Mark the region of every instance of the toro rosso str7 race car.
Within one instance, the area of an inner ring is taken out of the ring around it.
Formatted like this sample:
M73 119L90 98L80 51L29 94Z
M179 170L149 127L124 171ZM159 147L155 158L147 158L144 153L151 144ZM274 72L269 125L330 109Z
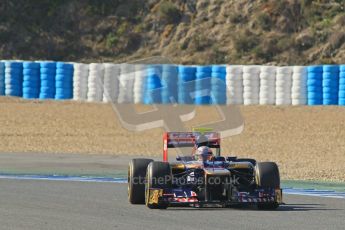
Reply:
M130 203L135 204L146 204L147 207L153 209L164 209L168 207L175 206L209 207L209 206L226 207L248 204L256 205L260 209L276 209L282 202L282 191L280 187L280 178L277 164L273 162L258 162L253 159L230 157L224 157L220 155L220 134L216 132L168 132L164 134L163 143L163 161L154 161L150 159L132 159L129 164L128 173L128 198ZM177 157L175 162L168 162L168 148L187 147L191 148L190 155Z

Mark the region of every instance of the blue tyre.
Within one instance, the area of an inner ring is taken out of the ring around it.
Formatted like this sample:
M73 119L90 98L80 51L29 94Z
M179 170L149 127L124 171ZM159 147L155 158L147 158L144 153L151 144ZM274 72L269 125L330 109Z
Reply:
M34 69L38 70L40 68L40 64L36 62L23 62L23 66L24 70L27 69Z
M179 74L178 77L178 81L181 82L186 82L195 80L195 75L183 74Z
M325 93L323 95L323 99L333 100L337 100L338 98L338 93L331 94Z
M40 73L39 69L23 69L23 75L39 75Z
M226 66L222 65L213 65L212 68L212 72L223 73L225 74L226 72Z
M343 91L339 91L338 96L340 98L345 98L345 90Z
M323 99L323 105L338 105L338 100L336 99Z
M54 69L48 68L41 68L40 71L41 74L54 75L55 77L56 71L55 67Z
M40 84L39 81L24 81L22 86L25 87L34 88L38 88Z
M5 84L10 85L22 85L22 81L21 79L13 78L5 78Z
M308 98L313 99L322 99L323 97L322 92L308 92Z
M42 68L49 69L56 69L56 62L40 62L40 64L41 70Z
M339 85L345 85L345 76L344 78L340 78L339 81Z
M322 105L323 103L322 98L321 100L319 99L308 99L308 105L314 106L318 105Z
M345 106L345 98L340 98L338 102L339 105L344 106Z
M339 82L334 80L323 80L322 85L324 86L322 87L327 87L338 88Z
M5 91L5 95L10 96L15 96L19 97L23 95L22 94L21 90L17 90L11 89L6 88Z
M345 72L345 65L340 65L339 68L340 73L341 72Z
M178 72L182 74L189 74L187 75L191 74L195 74L196 70L195 67L187 66L178 66Z
M55 88L49 87L41 87L40 89L40 93L47 94L55 94Z
M10 62L5 62L5 68L16 68L21 69L23 67L23 63L21 62L16 62L8 61Z
M56 81L62 81L71 82L73 81L73 77L69 75L56 75L55 78Z
M211 73L212 71L212 66L197 66L196 69L196 73Z
M55 81L48 81L44 80L40 82L41 87L54 87L55 89Z
M55 87L58 88L72 88L73 84L72 82L64 81L56 81L55 83Z
M322 92L322 85L318 86L308 86L307 88L308 92Z
M337 94L338 93L338 89L333 87L323 87L323 93L326 94L324 93L333 94Z
M24 87L22 92L24 93L22 94L38 94L39 92L39 88Z
M39 81L40 79L39 75L24 75L23 77L23 81Z
M57 62L56 64L56 68L59 69L68 69L72 70L73 68L73 64L66 63L62 62Z
M308 79L307 84L307 86L322 86L322 80Z
M307 71L313 73L311 72L316 73L314 72L318 73L322 73L323 71L323 66L308 66L307 69Z
M13 75L17 76L21 76L23 71L24 70L17 68L9 68L11 69L6 68L5 70L5 74L9 76L13 76Z
M339 71L339 66L335 65L324 65L323 68L323 72L336 73L340 72Z
M195 104L198 105L206 105L211 103L211 98L210 96L206 96L200 97L197 96L195 99Z
M73 75L73 70L71 69L56 69L56 74L59 75Z
M41 74L40 77L41 80L44 80L55 81L55 73L54 75L48 74Z
M55 99L55 94L48 94L40 93L39 98L40 99L44 100L45 99Z

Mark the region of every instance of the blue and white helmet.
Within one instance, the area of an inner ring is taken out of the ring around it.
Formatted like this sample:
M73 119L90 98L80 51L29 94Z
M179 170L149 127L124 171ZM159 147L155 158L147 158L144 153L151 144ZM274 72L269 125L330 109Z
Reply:
M195 154L196 160L203 161L209 160L211 159L213 155L211 149L209 147L205 146L201 146L200 148L199 146Z

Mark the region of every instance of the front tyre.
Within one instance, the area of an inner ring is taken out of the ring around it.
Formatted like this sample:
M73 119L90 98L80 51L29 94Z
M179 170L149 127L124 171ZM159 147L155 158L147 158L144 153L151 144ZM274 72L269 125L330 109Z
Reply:
M153 192L149 189L157 189L156 191L170 188L172 183L172 176L170 164L167 162L151 162L148 166L146 176L147 176L145 190L145 196L146 194L145 200L146 206L151 209L166 209L168 206L168 204L160 201L158 197L158 202L152 202L150 199L150 192Z
M279 170L277 164L273 162L258 162L255 168L255 172L256 176L255 177L257 186L261 188L272 189L280 189L280 179ZM260 203L257 205L259 210L273 210L278 208L280 204L276 201L272 202L264 203Z
M128 199L131 204L144 204L145 202L145 182L147 166L154 160L148 159L133 159L129 162L128 171Z

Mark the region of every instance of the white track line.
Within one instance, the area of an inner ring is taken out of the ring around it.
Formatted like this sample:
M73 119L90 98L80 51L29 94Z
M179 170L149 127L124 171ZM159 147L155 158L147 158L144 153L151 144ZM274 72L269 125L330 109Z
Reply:
M83 182L91 182L112 183L127 183L127 179L121 178L99 177L72 176L45 175L8 175L0 175L0 179L24 180L33 180L56 181L60 181ZM288 188L284 188L283 190L284 194L299 195L314 196L319 197L334 198L338 198L345 199L345 192L337 192L329 190L304 189Z

